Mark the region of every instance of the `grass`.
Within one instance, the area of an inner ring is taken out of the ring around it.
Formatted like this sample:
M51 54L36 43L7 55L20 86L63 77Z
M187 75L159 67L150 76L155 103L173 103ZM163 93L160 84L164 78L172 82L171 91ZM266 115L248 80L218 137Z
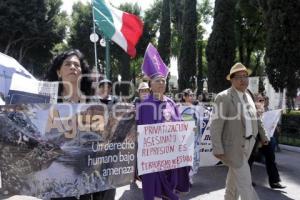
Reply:
M291 111L285 114L286 115L293 115L300 116L300 111L292 110Z
M284 136L280 136L279 138L279 142L280 144L284 144L294 146L300 147L300 140L299 138L295 138Z

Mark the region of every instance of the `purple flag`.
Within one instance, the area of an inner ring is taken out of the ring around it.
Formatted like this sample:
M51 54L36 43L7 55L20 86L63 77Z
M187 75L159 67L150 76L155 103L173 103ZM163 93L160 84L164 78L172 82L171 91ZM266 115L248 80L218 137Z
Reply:
M145 53L142 68L143 73L152 79L157 76L162 76L166 78L169 72L169 70L161 58L156 48L150 43L149 44Z

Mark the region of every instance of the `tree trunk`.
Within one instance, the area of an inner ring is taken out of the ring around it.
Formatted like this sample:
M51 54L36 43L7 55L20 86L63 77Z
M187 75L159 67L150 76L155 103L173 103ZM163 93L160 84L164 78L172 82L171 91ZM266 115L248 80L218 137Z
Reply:
M203 62L202 58L203 54L202 52L203 48L203 43L200 39L200 41L198 41L198 48L197 52L198 56L196 57L198 57L197 62L198 68L197 85L197 96L201 94L202 94L203 90Z

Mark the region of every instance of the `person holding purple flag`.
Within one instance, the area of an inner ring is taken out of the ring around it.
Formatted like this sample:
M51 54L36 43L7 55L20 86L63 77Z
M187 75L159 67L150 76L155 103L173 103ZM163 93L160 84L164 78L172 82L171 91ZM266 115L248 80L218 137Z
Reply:
M150 79L149 84L151 91L149 97L137 105L136 117L137 117L137 125L151 124L176 121L180 121L181 117L173 100L164 95L166 87L166 78L169 72L168 68L163 62L155 47L151 44L149 44L144 57L144 61L142 66L142 70L146 76ZM143 193L145 200L154 200L165 199L178 200L180 192L188 192L190 188L189 175L190 167L183 167L180 168L146 174L141 176Z

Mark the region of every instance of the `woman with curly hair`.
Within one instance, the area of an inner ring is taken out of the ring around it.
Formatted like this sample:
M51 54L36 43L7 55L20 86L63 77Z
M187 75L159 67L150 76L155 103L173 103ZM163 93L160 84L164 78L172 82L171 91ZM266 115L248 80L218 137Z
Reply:
M75 49L76 50L70 50L62 53L55 57L49 70L45 78L48 81L60 81L59 85L58 96L58 102L83 103L87 102L88 100L86 97L94 94L92 87L92 81L88 76L91 72L87 63L84 59L83 55L80 51Z

